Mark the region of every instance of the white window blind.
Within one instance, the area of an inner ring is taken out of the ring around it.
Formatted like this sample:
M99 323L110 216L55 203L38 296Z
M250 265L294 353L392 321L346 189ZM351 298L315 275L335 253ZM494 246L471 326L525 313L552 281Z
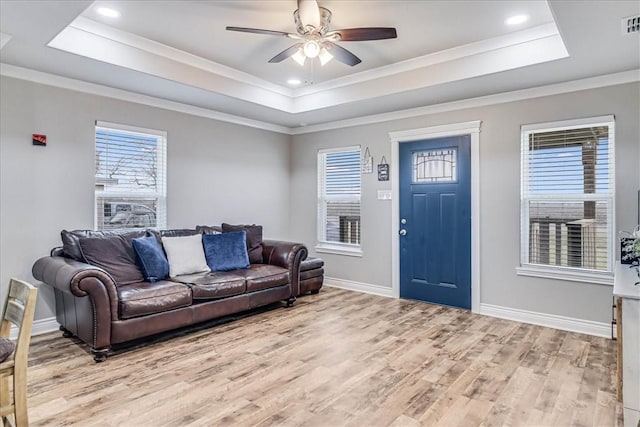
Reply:
M360 206L361 188L360 147L349 147L337 149L320 150L318 156L318 238L320 247L348 250L353 249L359 249L361 238Z
M158 131L102 122L97 122L95 129L95 229L138 228L165 228L167 223L166 212L166 132Z
M574 271L579 274L612 272L614 231L614 124L612 116L526 126L522 126L521 233L521 265Z

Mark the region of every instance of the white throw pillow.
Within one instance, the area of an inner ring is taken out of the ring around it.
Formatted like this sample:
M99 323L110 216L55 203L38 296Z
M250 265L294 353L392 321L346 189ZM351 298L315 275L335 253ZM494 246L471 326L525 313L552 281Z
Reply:
M207 264L203 247L201 234L197 234L192 236L174 237L162 237L162 242L168 259L170 272L169 273L170 277L174 277L183 274L190 274L211 271Z

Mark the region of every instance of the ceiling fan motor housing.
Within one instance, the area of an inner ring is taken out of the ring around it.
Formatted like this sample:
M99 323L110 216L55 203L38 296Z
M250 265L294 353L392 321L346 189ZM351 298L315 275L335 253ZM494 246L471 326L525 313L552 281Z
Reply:
M300 17L299 9L295 10L293 14L297 32L302 35L313 33L317 34L321 36L325 34L328 30L332 15L331 11L323 7L318 7L320 15L320 24L319 28L315 28L313 25L304 25Z

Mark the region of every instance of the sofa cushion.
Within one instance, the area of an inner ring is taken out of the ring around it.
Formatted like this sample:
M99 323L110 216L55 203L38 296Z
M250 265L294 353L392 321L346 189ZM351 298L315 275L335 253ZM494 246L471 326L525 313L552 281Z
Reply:
M130 241L134 238L143 237L147 231L144 230L136 230L124 229L120 230L75 230L71 231L63 230L61 232L61 238L63 245L63 255L81 262L88 262L84 258L79 243L79 239L85 237L91 237L98 238L102 237L121 236Z
M169 274L169 264L163 249L161 245L154 236L137 238L132 240L132 245L145 280L151 282L155 282L167 278Z
M196 233L195 235L178 237L162 237L162 242L168 259L170 271L169 276L174 277L183 274L189 274L210 271L205 259L202 241L202 235Z
M246 233L243 229L242 231L217 234L206 234L202 236L206 260L208 265L212 271L228 271L248 268L250 264L247 251L246 240Z
M227 297L242 294L246 292L246 283L245 278L234 271L223 271L219 272L213 271L214 272L188 275L183 275L170 279L185 284L191 287L193 299L213 299Z
M157 313L181 307L188 306L192 303L191 291L189 287L182 284L164 280L152 283L150 282L142 282L121 286L117 289L119 300L120 319L125 319Z
M83 237L79 239L79 244L83 258L90 264L102 268L112 277L117 285L121 285L133 283L144 280L142 273L136 263L136 257L131 242L120 235L111 235L113 236L93 237Z
M237 275L242 275L246 280L247 292L252 292L279 286L289 284L289 274L288 270L278 266L263 264L253 264L249 269L236 271Z
M222 228L223 233L231 232L235 232L243 230L247 232L247 247L250 263L254 264L263 262L262 252L263 230L261 225L234 225L223 223Z

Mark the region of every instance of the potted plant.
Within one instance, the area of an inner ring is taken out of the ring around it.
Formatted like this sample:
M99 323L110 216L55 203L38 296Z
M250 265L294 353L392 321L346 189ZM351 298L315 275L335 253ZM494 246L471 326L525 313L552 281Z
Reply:
M626 261L630 261L630 267L635 269L640 279L640 226L639 224L632 233L626 232L621 235L622 241L622 247L621 260Z

